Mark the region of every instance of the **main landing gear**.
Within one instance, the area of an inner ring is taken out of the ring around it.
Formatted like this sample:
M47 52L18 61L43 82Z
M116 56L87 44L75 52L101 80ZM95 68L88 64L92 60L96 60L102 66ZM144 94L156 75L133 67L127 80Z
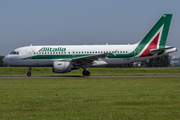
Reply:
M30 66L27 74L28 77L32 76L31 75L31 68Z
M90 71L89 71L85 69L84 70L82 73L84 76L90 76Z

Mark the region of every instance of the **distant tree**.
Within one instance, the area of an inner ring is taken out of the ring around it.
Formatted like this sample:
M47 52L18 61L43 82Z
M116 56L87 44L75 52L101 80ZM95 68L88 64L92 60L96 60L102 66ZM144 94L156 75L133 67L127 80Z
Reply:
M148 66L149 66L149 61L148 60L144 60L142 61L141 62L141 66L145 66L143 67Z
M171 64L170 63L169 55L165 55L163 56L150 59L149 60L149 66L152 67L167 67Z
M121 68L119 67L126 68L133 67L133 63L129 63L129 64L115 65L110 65L104 67L108 68Z
M0 56L0 67L10 67L10 66L4 63L3 60L4 56Z
M6 66L3 62L3 60L4 56L0 56L0 67L5 67Z
M133 63L128 63L130 64L126 64L118 65L118 67L122 67L124 68L128 67L126 68L133 67Z

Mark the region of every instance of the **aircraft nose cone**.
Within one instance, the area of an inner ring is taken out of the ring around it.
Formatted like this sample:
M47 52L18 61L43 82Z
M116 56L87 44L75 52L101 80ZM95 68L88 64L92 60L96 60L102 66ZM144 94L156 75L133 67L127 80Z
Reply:
M4 57L3 60L4 63L7 64L7 57Z
M10 64L11 60L10 62L10 59L8 55L3 58L3 62L6 64Z

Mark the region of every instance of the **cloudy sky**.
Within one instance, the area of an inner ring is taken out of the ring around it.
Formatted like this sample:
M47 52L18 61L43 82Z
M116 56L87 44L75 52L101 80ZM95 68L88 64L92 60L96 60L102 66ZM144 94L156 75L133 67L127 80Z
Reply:
M180 0L121 0L0 0L0 55L5 55L9 53L16 48L24 46L29 46L30 44L37 45L74 45L81 44L79 45L106 44L106 43L113 44L133 44L138 42L142 39L161 16L163 14L173 14L171 24L167 41L167 45L172 46L177 46L178 51L170 55L175 55L180 56Z

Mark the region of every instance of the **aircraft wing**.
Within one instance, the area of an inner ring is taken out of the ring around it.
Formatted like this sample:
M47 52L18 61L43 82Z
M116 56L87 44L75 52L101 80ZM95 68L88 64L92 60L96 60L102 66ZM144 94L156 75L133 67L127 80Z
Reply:
M167 50L169 50L174 48L176 47L166 47L168 48L156 49L151 49L150 52L152 54L156 54L160 55L166 51Z
M106 59L107 56L111 54L117 54L114 52L112 53L108 53L98 54L86 56L79 57L71 59L71 61L74 65L81 66L92 65L94 61L95 61L101 58L104 59Z
M86 56L74 58L70 61L91 61L98 60L100 58L104 58L113 53L105 53L103 54L98 54Z

